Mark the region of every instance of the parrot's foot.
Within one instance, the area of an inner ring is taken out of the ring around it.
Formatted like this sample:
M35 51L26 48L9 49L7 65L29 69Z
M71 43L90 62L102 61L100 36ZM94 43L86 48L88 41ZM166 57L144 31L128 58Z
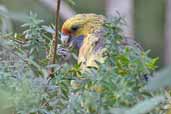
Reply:
M70 50L62 47L58 47L57 53L61 58L62 56L62 59L66 60L66 61L70 59L71 57L71 52L69 51Z

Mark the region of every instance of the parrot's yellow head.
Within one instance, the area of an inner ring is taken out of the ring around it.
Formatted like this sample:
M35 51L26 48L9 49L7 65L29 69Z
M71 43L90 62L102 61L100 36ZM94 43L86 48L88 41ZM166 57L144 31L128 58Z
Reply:
M100 15L92 14L79 14L77 15L76 15L70 18L65 21L62 27L61 34L61 40L63 44L69 46L73 47L73 46L77 48L81 47L81 44L84 38L89 34L91 34L97 30L101 29L102 28L105 21L105 20L104 16Z

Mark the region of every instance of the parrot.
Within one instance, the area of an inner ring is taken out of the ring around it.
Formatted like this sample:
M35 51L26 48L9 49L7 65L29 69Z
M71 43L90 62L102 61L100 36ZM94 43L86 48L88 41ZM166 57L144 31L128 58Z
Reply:
M61 40L62 44L68 47L72 47L80 52L78 54L78 58L77 62L82 65L80 65L81 69L84 71L89 67L93 67L98 68L98 64L96 63L102 63L104 62L106 58L104 56L105 51L106 51L104 42L105 38L104 36L106 31L105 30L104 25L107 19L103 15L99 15L91 13L83 14L78 14L66 20L62 26L61 31ZM124 40L122 41L124 45L134 45L137 47L141 48L141 46L132 39L130 38L124 38Z

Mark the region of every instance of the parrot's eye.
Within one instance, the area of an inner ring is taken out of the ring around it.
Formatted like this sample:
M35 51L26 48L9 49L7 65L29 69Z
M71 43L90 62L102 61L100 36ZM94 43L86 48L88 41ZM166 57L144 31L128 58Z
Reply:
M81 27L79 25L75 25L71 27L71 29L74 33L76 31Z

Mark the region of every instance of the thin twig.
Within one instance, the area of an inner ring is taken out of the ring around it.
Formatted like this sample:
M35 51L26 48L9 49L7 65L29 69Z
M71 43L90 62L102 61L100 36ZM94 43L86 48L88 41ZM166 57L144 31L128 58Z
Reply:
M58 31L59 21L60 17L59 19L59 14L60 8L61 0L57 0L56 16L56 21L55 30L55 34L53 38L53 47L52 51L51 55L52 53L52 58L51 59L53 60L50 60L50 64L56 64L56 57L57 53L56 55L58 44ZM53 77L54 69L55 68L51 68L50 71L49 76L52 77Z
M54 54L53 63L55 64L56 57L56 53L58 42L58 32L59 20L59 16L60 6L61 0L58 0L57 5L56 18L56 23L55 30L56 28L54 39Z

